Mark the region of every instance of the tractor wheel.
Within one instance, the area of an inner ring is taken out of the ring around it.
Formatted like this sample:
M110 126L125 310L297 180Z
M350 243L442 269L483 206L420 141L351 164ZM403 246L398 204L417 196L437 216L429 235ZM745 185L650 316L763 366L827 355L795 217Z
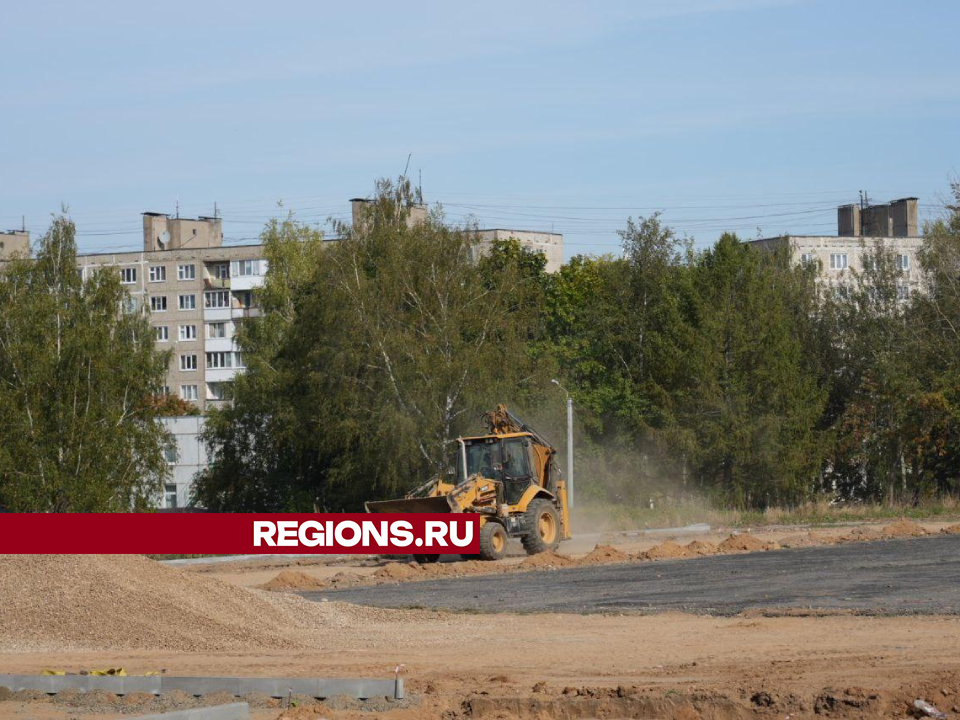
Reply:
M413 554L413 557L416 562L420 564L428 564L437 563L440 558L440 554Z
M484 560L497 560L502 559L505 555L507 540L507 534L505 528L498 522L492 521L488 521L481 527L479 540L480 546L480 558Z
M555 550L559 545L561 533L559 514L552 502L542 497L531 502L525 514L525 521L526 531L522 539L522 543L527 553L532 555L551 550Z

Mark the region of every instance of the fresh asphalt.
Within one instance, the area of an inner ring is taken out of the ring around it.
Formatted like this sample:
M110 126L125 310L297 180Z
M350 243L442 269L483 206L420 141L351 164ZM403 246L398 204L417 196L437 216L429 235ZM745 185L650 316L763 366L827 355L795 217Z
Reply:
M867 614L960 614L960 536L940 535L920 538L866 542L736 555L722 555L686 560L627 563L390 584L303 594L306 598L394 608L419 607L488 612L548 612L603 613L684 611L727 616L749 610L801 609L857 612Z

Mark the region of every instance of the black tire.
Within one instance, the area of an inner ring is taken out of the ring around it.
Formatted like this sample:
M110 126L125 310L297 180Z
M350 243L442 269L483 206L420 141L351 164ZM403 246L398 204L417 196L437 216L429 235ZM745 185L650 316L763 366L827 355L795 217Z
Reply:
M523 547L529 555L556 550L560 543L561 529L559 514L553 503L545 498L536 498L529 505L524 518L525 532L522 538Z
M413 558L417 563L422 564L430 564L438 562L440 558L440 554L413 554Z
M487 521L480 530L480 558L484 560L500 560L506 555L507 535L505 528L499 522L493 521Z

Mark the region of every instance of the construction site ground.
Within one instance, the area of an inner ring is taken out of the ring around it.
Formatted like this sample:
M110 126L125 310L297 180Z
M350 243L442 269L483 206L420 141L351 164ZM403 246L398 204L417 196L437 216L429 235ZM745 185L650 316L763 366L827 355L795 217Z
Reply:
M428 579L400 559L367 558L252 560L173 568L136 556L3 557L0 567L0 674L121 666L131 673L163 671L179 675L387 677L402 663L410 699L400 704L335 700L316 706L304 698L292 709L264 698L252 698L255 718L484 717L568 718L573 717L906 717L914 699L923 699L949 714L960 713L959 537L941 533L950 523L899 524L855 528L774 528L729 539L730 531L673 536L617 533L561 547L561 559L519 569L523 557L489 564L483 573L471 563L443 563ZM28 718L121 717L158 709L155 698L50 698L0 692L0 716ZM293 573L293 581L329 583L341 572L362 577L346 590L289 588L285 591L262 590L282 573ZM483 597L482 612L360 606L355 603L456 606L457 597L467 605ZM690 542L726 549L713 556L674 559ZM723 607L725 594L748 599ZM446 601L430 600L438 587ZM933 536L904 539L921 531ZM306 601L296 590L315 593Z

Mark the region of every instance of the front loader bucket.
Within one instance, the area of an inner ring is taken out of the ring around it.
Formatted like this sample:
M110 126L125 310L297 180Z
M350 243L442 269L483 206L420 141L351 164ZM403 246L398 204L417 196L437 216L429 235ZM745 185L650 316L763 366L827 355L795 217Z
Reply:
M437 497L411 498L395 500L365 502L365 507L368 513L452 513L453 509L448 496L439 496Z

